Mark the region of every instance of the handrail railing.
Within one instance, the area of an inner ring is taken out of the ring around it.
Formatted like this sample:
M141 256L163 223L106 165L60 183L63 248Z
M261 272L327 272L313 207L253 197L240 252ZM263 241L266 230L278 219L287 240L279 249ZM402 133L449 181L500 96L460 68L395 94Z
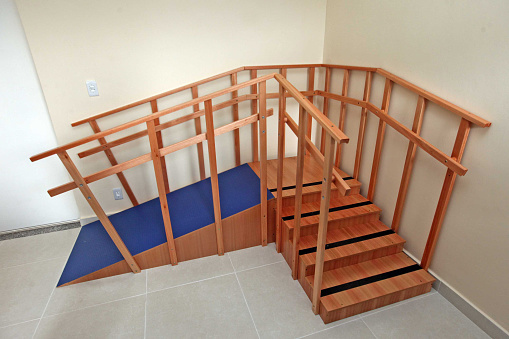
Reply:
M151 160L154 167L170 254L171 262L176 265L177 261L166 197L169 191L164 156L192 145L201 146L203 141L208 140L211 179L212 183L218 254L224 253L217 178L214 137L234 130L235 165L240 165L239 128L250 124L252 128L253 161L257 161L260 154L262 245L267 244L267 153L266 118L274 113L266 107L266 100L279 98L276 242L277 251L281 251L281 225L283 160L285 156L285 128L287 124L297 135L298 143L294 230L292 248L292 275L296 278L302 197L304 155L306 148L316 160L324 165L316 262L315 267L315 286L321 286L331 184L334 179L341 194L347 194L350 189L333 165L339 165L341 158L341 144L350 141L341 129L345 124L347 105L362 107L353 175L355 179L359 177L368 111L379 118L379 123L367 196L370 201L374 199L386 125L390 126L409 141L408 149L392 222L392 229L398 232L414 160L416 148L420 148L448 168L421 263L425 270L429 267L457 175L465 175L467 168L460 163L472 123L482 127L491 126L490 122L380 68L323 64L245 66L166 92L75 122L72 126L89 123L95 134L33 156L30 160L34 161L57 154L71 175L73 181L47 191L52 196L77 188L81 191L133 271L139 272L140 268L123 243L116 231L89 188L88 184L111 175L118 175L134 205L138 203L121 172ZM420 136L420 132L427 101L431 101L462 118L451 156L447 155ZM409 129L388 114L394 84L407 88L418 95L413 126ZM110 160L111 167L83 177L67 154L67 150L96 140L101 144L77 154L81 158L104 151ZM148 103L151 107L151 114L103 131L98 127L97 120ZM149 137L151 152L119 164L110 149L145 136ZM160 131L193 119L196 127L196 135L187 139L164 147ZM158 110L157 99L190 89L194 99L166 109ZM348 96L350 72L366 72L366 78L362 100ZM308 69L307 91L299 91L286 78L288 69ZM370 100L373 74L385 77L385 85L381 108L376 106ZM231 86L204 96L198 96L198 86L224 77L230 77ZM233 107L233 123L213 129L213 112L227 107ZM105 141L105 137L144 123L148 129L111 141ZM332 93L330 84L333 70L343 70L343 86L340 94ZM298 126L286 111L286 98L293 98L299 105L299 121ZM339 101L341 105L339 122L335 124L328 118L329 100ZM194 113L160 124L159 118L192 106ZM251 116L239 120L238 103L251 100ZM320 151L311 138L311 126L313 119L317 122L321 134ZM325 68L325 82L322 89L315 89L315 68ZM273 78L279 83L279 93L266 93L266 82ZM320 289L313 289L313 311L319 312ZM248 70L251 80L237 84L237 74ZM201 180L205 177L203 151L198 148ZM233 98L212 106L212 99L231 93ZM323 97L323 113L312 103L315 96ZM279 70L280 74L275 73L257 77L257 70ZM239 96L237 91L248 86L252 93ZM206 132L202 132L200 119L204 115L206 122ZM203 101L204 109L200 110L199 105Z

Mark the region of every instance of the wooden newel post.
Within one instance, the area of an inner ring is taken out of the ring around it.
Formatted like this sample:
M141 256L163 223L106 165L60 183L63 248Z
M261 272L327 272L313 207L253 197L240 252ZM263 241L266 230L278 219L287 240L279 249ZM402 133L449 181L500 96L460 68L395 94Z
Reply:
M59 157L79 189L100 221L110 237L122 255L133 272L137 273L141 272L141 269L122 240L114 227L92 192L88 185L83 178L74 164L66 151L57 154Z
M296 176L295 206L294 215L293 243L292 254L292 275L293 279L298 279L298 268L300 233L301 214L302 204L302 196L304 164L306 144L306 136L307 112L301 105L299 110L298 143L297 167Z
M172 265L176 265L178 263L176 249L172 229L168 205L165 186L164 175L159 145L155 128L155 124L153 120L147 122L147 127L151 151L153 165L155 174L162 214L170 257L170 261Z
M261 178L260 183L261 215L261 242L262 246L267 246L267 216L268 212L267 199L267 144L266 101L266 81L264 81L259 83L259 91L260 95L259 104L259 127L260 143L259 147L260 151L260 174Z
M219 190L218 177L217 164L215 142L215 136L213 118L212 100L208 100L204 102L205 108L206 131L206 135L208 147L210 168L211 182L213 199L215 223L217 247L218 251L218 255L224 255L223 231L222 226L222 221L220 203Z
M312 307L315 314L319 313L321 289L324 263L324 259L328 222L330 198L332 178L332 172L334 160L334 139L328 134L325 141L325 156L323 172L322 187L320 210L318 232L316 259L315 266L314 285L312 299Z
M279 110L278 133L278 154L277 177L277 195L276 218L276 249L279 254L281 252L282 224L282 214L283 198L282 194L283 174L285 151L285 121L286 101L285 90L281 83L279 86ZM282 68L280 72L286 78L286 69Z

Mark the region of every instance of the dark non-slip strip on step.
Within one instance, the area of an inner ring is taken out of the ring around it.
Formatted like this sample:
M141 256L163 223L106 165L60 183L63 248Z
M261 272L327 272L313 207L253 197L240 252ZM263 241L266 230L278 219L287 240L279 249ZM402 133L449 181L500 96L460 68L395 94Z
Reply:
M376 238L381 237L395 233L391 228L387 230L366 235L353 238L326 244L324 249L329 249L347 245L359 242ZM317 251L317 247L312 247L305 249L299 250L299 255L303 255L313 253Z
M323 182L319 181L318 182L304 183L303 186L304 187L314 186L319 185ZM293 186L286 186L282 188L283 192L285 190L295 189L296 187L296 185L291 185ZM344 177L343 180L346 180L344 181L355 179L352 177ZM272 193L277 191L277 188L273 188L273 189L268 190Z
M304 183L303 186L304 187L314 186L319 185L323 182L319 181L318 182ZM294 185L290 186L286 186L281 189L283 190L287 190L294 189L297 187ZM277 188L273 188L273 189L268 190L272 193L277 191Z
M340 292L365 285L384 280L405 274L420 270L422 268L417 264L413 265L380 274L339 285L327 288L321 291L321 297L323 297Z
M331 208L329 209L329 213L332 212L349 209L373 204L371 201L367 201L363 202L347 205ZM320 213L319 209L318 211L309 212L301 214L301 218L318 215L320 214ZM296 217L293 215L289 216L287 216L282 218L284 222L285 221L292 220Z

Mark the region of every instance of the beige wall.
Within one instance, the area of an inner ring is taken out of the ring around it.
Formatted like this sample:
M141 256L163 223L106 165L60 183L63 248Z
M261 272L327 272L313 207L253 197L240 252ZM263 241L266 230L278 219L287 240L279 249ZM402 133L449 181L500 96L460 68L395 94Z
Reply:
M322 60L326 0L198 1L126 1L122 0L85 2L54 0L40 2L16 0L59 143L65 143L90 134L90 127L86 125L71 129L71 122L240 66L282 63L286 64L307 62L316 63ZM196 151L194 147L176 153L167 157L171 188L175 189L199 180ZM146 164L125 173L140 202L157 197L152 164ZM131 206L128 200L114 201L111 188L121 186L115 176L90 185L107 212L114 212ZM234 166L232 133L218 138L219 169L224 170ZM142 142L119 147L113 150L119 161L125 161L149 151L147 138ZM86 175L110 166L103 154L96 154L86 163L76 159L79 169ZM192 122L167 131L164 135L166 145L194 135L194 126ZM109 118L99 122L103 129L150 113L150 106L132 110L121 118ZM269 154L276 154L276 117L269 119L270 146ZM165 108L191 99L190 91L171 100L162 100L158 107ZM100 97L88 97L84 81L93 79L98 83ZM231 109L216 114L216 126L231 121ZM216 82L203 90L201 94L229 86L229 80ZM82 218L93 214L81 197L77 197ZM251 160L250 144L242 142L242 161ZM240 130L244 140L249 140L250 127ZM305 73L293 75L305 81ZM238 81L249 80L245 74ZM249 109L242 109L243 114L249 114ZM278 91L272 84L269 89Z
M324 62L381 67L465 108L493 122L492 127L485 129L473 127L462 163L469 169L465 177L458 177L431 268L446 282L507 330L509 329L509 294L507 290L509 279L509 184L508 133L507 94L509 90L509 79L507 72L509 57L509 5L507 1L350 1L328 0L324 56ZM419 259L422 255L446 169L426 153L419 149L401 227L401 234L407 241L406 249ZM375 202L383 208L382 220L390 225L407 147L405 139L388 127L384 146ZM423 136L447 153L451 152L459 118L430 103L424 115ZM417 96L399 87L395 87L389 113L411 128ZM369 177L378 119L370 115L361 179L365 193ZM353 140L357 139L359 109L349 108L346 132ZM354 72L352 82L352 94L361 98L364 74ZM379 105L383 91L383 79L376 77L372 101ZM347 169L353 168L355 141L345 153L344 162ZM333 86L336 92L341 88L341 72L333 74Z

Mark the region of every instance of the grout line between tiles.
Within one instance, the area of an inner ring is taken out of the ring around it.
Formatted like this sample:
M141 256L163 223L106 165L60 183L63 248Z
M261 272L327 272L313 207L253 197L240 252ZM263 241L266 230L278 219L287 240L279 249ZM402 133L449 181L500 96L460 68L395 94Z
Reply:
M140 294L139 294L114 300L96 304L83 307L67 311L49 315L44 318L48 318L78 311L104 305L112 303L129 299L142 296L146 294L144 293ZM42 319L44 316L40 318Z
M284 258L283 260L267 264L265 264L258 266L241 270L237 271L235 271L235 273L239 273L255 269L271 265L277 264L283 262L285 262Z
M254 326L256 332L259 339L261 338L255 322L252 314L248 303L239 280L236 272L234 271L235 276L240 289L245 302L247 308ZM229 257L230 261L233 267L233 263L230 256Z
M334 328L339 327L346 324L356 321L360 321L360 317L358 317L334 326L328 327L324 329L311 333L305 335L297 338L295 339L300 339L308 337L312 335L327 331Z
M378 339L378 338L368 325L364 320L362 317L360 319L369 330L372 334L374 337Z
M0 329L3 329L14 326L19 325L33 321L39 320L42 318L38 317L36 318L20 322L15 323L8 325L4 326L0 326Z
M153 293L162 291L188 285L197 283L213 279L230 275L235 274L235 272L230 272L232 273L228 273L211 277L186 283L181 284L164 288L148 292L146 293Z
M41 260L19 264L14 265L10 266L0 267L0 269L8 269L23 266L37 263L38 264L53 260L64 258L68 258L69 256L69 254L67 254L63 256L59 256L51 258Z
M37 332L39 326L42 320L54 293L56 288L56 286L52 288L52 290L42 314L37 324L33 334L32 337L33 338L34 338ZM66 262L65 264L64 262L60 271L61 273L65 267ZM55 284L56 285L59 282L56 282Z
M373 310L373 312L369 314L360 314L360 318L364 318L391 309L398 307L417 300L433 295L439 292L435 291L433 292L429 292L423 295L421 295L408 299L399 302L397 305L393 304L386 306L386 308Z

